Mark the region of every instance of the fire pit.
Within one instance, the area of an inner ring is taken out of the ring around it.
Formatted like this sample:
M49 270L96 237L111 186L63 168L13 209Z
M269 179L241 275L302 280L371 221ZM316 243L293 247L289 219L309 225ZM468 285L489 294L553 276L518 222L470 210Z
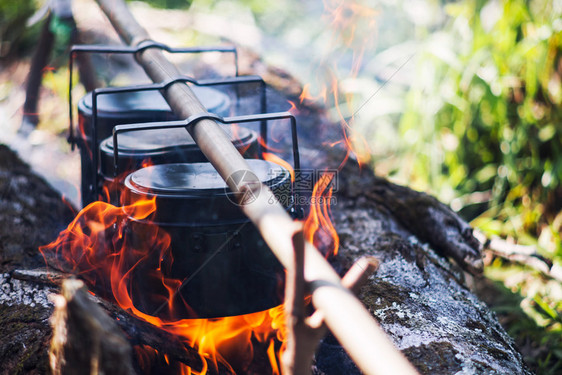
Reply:
M274 166L281 174L260 173L273 167L263 160L247 161L224 133L221 119L206 113L184 81L161 90L172 110L186 123L174 124L187 129L212 165L199 161L166 163L169 159L163 156L162 163L146 167L138 164L137 155L166 152L183 146L165 143L135 148L144 127L118 144L114 127L113 144L106 138L105 165L98 163L99 144L92 138L91 159L97 163L91 166L94 173L108 179L122 170L126 175L122 186L124 206L119 208L104 202L94 202L81 211L54 244L42 248L45 259L52 262L61 259L67 264L59 268L80 275L98 297L109 297L110 301L100 301L108 310L131 314L143 321L148 329L163 330L174 335L140 338L134 324L126 331L134 346L136 363L149 373L153 362L167 368L167 373L223 373L220 364L229 372L267 373L248 367L253 358L252 343L258 341L267 352L272 373L279 373L279 358L284 357L283 373L304 373L309 370L315 343L327 326L365 373L415 373L380 331L369 313L350 292L370 276L365 263L357 263L341 281L315 246L315 231L324 223L321 214L330 211L319 200L305 223L292 220L281 195L290 185L289 179L299 180L299 174ZM339 219L349 218L347 227L345 263L364 250L356 245L355 239L371 248L379 221L362 221L374 211L361 211L368 202L374 180L351 177L346 183L354 184L352 194L357 203L343 194L345 212ZM427 269L435 263L433 258L426 257L427 247L419 260L406 245L413 241L391 242L392 233L383 233L382 239L374 244L400 250L389 258L392 269L405 270L400 261L404 260L422 268L421 280L426 282L414 305L424 299L428 286L427 275L437 273ZM70 364L72 343L96 344L102 341L98 327L103 326L106 332L118 331L108 324L98 325L89 330L57 323L55 327L65 338L78 338L51 355L51 363ZM134 56L158 85L175 78L174 68L151 46ZM228 176L252 171L259 172L239 187L239 192L262 193L254 204L235 206L219 174L235 192L237 186ZM74 312L69 288L63 290L63 296L57 297L57 314L67 322L91 320L88 308ZM279 302L274 300L283 271L263 255L270 254L264 240L287 270L285 305L241 316L224 316L263 309ZM119 28L124 40L135 48L149 38L133 21ZM387 274L368 285L371 292L378 286L383 293L393 286ZM74 353L91 355L89 363L102 364L99 345ZM119 1L103 2L109 18L120 14ZM311 199L322 197L320 190L327 190L327 183L315 184ZM181 337L180 351L161 344ZM246 232L250 218L260 232ZM404 231L400 224L383 225L383 229L396 228ZM379 194L382 200L393 200L393 194ZM120 323L129 315L111 315ZM128 352L115 362L126 363ZM378 295L371 293L367 299L379 301ZM339 357L330 355L330 363L339 362ZM120 348L127 345L110 337ZM208 319L183 319L186 317L212 317ZM448 274L443 285L451 287ZM55 331L53 342L62 341ZM111 167L111 149L114 154L113 171ZM142 143L153 143L149 135ZM364 196L359 193L362 188L369 190ZM255 358L263 361L263 352ZM421 349L414 347L414 356Z

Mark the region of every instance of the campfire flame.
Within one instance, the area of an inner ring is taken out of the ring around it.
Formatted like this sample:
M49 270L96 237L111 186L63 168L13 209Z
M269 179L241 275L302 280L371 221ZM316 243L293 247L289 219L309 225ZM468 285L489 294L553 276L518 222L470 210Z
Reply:
M334 76L332 80L332 87L331 92L333 97L334 105L338 116L342 131L342 138L343 139L332 145L339 144L344 144L346 151L346 155L340 164L339 169L343 167L352 153L354 155L360 167L370 160L371 155L371 151L366 140L352 128L351 124L354 120L356 114L351 107L351 103L353 102L353 94L347 94L345 96L346 100L347 112L352 114L348 117L345 116L340 104L339 85L337 78Z
M311 87L310 83L306 83L303 87L302 91L299 97L299 101L301 105L302 104L309 102L319 102L325 103L327 100L327 89L324 85L317 96L312 95L310 85ZM295 107L293 103L291 102L292 107L294 108Z
M371 45L373 36L376 35L376 17L379 12L367 5L363 5L360 1L332 0L324 0L324 18L329 22L332 29L332 45L343 45L352 50L353 55L351 71L351 76L356 76L360 68L364 53Z
M292 165L277 155L273 153L267 152L262 152L262 157L266 160L281 166L289 171L291 177L291 181L295 183L295 173L294 168L291 166Z
M136 241L133 247L127 223L131 220L142 220L150 217L156 210L155 199L142 199L129 206L119 207L100 201L91 204L84 208L54 242L40 248L46 262L58 268L75 274L84 279L98 295L112 300L123 309L138 318L175 335L185 344L197 350L204 364L202 369L191 368L188 364L176 363L171 368L177 369L177 374L207 374L211 368L216 372L220 368L236 373L245 370L252 362L257 342L270 359L271 374L279 374L279 359L284 347L285 335L283 307L279 306L268 310L245 315L210 319L178 319L175 312L190 307L176 292L182 281L165 276L173 261L170 252L170 235L156 225L144 226L143 241ZM136 296L147 291L136 290L138 283L134 282L134 274L137 269L143 269L143 277L157 292L149 297L163 309L157 314L141 310L136 303ZM158 357L162 364L163 355L146 346L136 346L135 351L140 365L147 370ZM152 265L155 254L159 261ZM164 362L171 363L170 359L166 357Z
M346 152L337 170L341 170L352 155L360 167L369 162L372 154L367 141L352 127L356 114L363 104L357 106L352 93L346 92L342 93L339 76L344 72L345 78L355 78L361 68L365 51L372 46L377 34L376 25L376 18L378 11L360 1L330 0L323 0L324 8L323 18L326 22L331 32L331 42L333 54L325 57L329 58L333 65L325 69L316 69L316 71L328 70L328 79L321 77L320 82L330 81L328 87L322 83L315 90L312 82L304 85L298 101L301 106L313 103L319 103L333 108L336 119L341 125L341 139L327 141L324 145L331 147L340 146L344 148ZM339 238L332 222L330 206L333 200L333 188L330 183L335 176L331 173L323 173L318 179L314 187L312 195L309 214L305 221L304 227L306 239L325 252L326 256L337 255L339 246ZM350 52L352 59L347 72L339 64L346 52ZM299 105L290 101L291 112L296 113L300 112Z
M352 126L359 111L370 98L356 98L353 93L342 90L341 81L355 79L362 68L365 52L373 47L377 37L377 17L379 13L371 4L362 0L349 1L343 0L323 0L324 9L323 18L330 36L329 52L320 58L319 65L313 70L317 76L313 81L305 84L299 97L299 104L308 104L315 103L324 104L328 108L332 108L333 120L340 123L342 132L340 139L328 141L325 145L333 147L339 145L345 148L346 154L339 167L341 169L351 155L362 166L370 161L372 153L367 142ZM299 111L296 105L291 102L291 111ZM349 62L348 56L352 58Z
M295 186L297 204L301 205L304 200L307 206L311 207L308 215L304 222L304 231L306 239L325 254L326 258L337 255L339 247L339 237L331 219L331 211L330 207L334 202L332 181L335 176L333 173L320 173L312 191L311 197L306 197L299 194L305 193L298 190L298 186ZM297 179L295 172L292 165L275 153L282 153L282 150L270 144L266 145L262 143L263 147L270 152L262 152L263 159L282 166L290 172L291 180L294 184L302 184ZM325 90L317 97L312 96L306 84L300 97L300 105L305 101L316 100L319 98L325 98ZM297 116L300 111L294 102L289 100L288 103L291 107L288 111ZM309 174L311 171L301 172L302 178L313 178ZM279 140L272 139L275 145L279 143Z
M317 248L325 253L326 258L337 255L339 247L339 238L331 219L331 208L333 187L331 185L333 175L325 173L321 175L314 187L311 199L310 210L309 214L304 223L304 227L305 239L309 242L314 244Z

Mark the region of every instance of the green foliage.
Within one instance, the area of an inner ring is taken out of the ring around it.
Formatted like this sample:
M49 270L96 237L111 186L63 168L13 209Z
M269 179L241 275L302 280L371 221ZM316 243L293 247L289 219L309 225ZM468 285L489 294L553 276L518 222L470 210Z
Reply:
M552 282L543 285L539 276L519 267L503 265L504 266L486 270L488 278L502 280L490 284L487 288L487 300L509 333L515 340L519 348L523 349L526 362L536 374L550 375L559 374L562 369L562 341L560 337L562 333L562 327L559 321L559 314L553 309L562 307L562 302L556 299L560 297L560 286ZM537 292L554 291L553 295L546 300L535 295L521 298L521 294L529 294L527 289L531 289Z
M488 217L509 220L515 212L519 222L504 228L504 234L517 235L523 232L538 236L543 225L553 218L561 207L540 205L559 194L562 177L562 8L547 0L528 1L520 0L488 1L465 0L445 6L450 18L444 30L431 35L420 52L418 70L419 79L408 96L406 111L399 126L403 135L412 129L421 129L423 141L432 140L417 147L435 147L432 152L422 152L415 169L417 174L427 175L428 186L447 184L460 195L480 191L490 191L493 199Z
M16 1L12 0L0 0L0 59L5 57L14 50L14 49L22 39L25 32L27 19L31 16L35 8L35 4L34 0L20 0Z
M412 147L400 150L405 155L415 154L414 163L409 176L419 187L432 190L445 200L457 197L465 205L479 203L479 211L468 216L474 226L490 235L514 238L518 243L537 246L540 252L560 267L562 260L562 4L546 0L462 0L446 4L445 9L448 16L443 28L436 31L425 30L426 37L417 53L416 78L407 97L406 109L399 122L399 132L405 141L415 135ZM504 321L508 330L520 343L530 365L540 374L555 374L562 370L562 288L559 283L546 279L534 271L497 260L486 269L486 276L502 283L522 298L518 306L494 304L511 318Z

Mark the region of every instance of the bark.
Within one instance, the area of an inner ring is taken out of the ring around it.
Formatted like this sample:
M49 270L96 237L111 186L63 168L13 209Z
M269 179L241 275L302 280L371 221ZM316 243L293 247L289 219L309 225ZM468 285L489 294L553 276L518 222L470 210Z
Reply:
M52 309L46 295L55 289L27 283L11 278L9 274L0 274L0 373L8 375L17 374L44 374L48 372L48 359L47 350L51 336L48 321Z
M416 235L422 241L430 243L434 249L442 255L452 258L464 269L474 274L482 273L483 267L480 242L473 236L473 229L449 208L433 197L392 183L384 179L375 177L373 181L372 189L364 194L370 200L389 210L396 219Z
M0 271L9 271L18 267L28 269L44 265L44 261L37 249L39 245L49 243L55 239L60 231L71 221L74 215L72 209L62 201L60 195L53 190L45 181L32 172L13 152L4 145L0 145Z
M371 189L357 195L346 189L338 197L337 208L334 212L337 231L340 235L342 256L335 263L343 269L361 256L374 255L381 263L379 270L361 292L360 297L396 345L422 374L481 373L514 374L530 374L513 341L499 324L495 316L466 286L461 268L447 260L430 241L422 241L415 231L419 230L417 226L405 227L404 213L397 215L388 208L397 202L387 201L382 205L380 197L373 199L373 191L377 190L378 185L370 185ZM323 342L317 354L317 369L324 374L360 374L333 337L328 337ZM426 205L428 196L410 191L410 205L417 206L416 195ZM462 238L461 228L454 238ZM375 184L380 179L372 179ZM451 232L450 227L444 231Z
M52 298L55 305L55 310L51 319L53 334L50 348L51 368L54 375L68 375L88 373L95 374L100 373L104 374L127 375L134 374L132 363L132 348L125 338L120 332L114 320L108 317L102 309L89 296L83 282L79 280L67 279L62 284L62 294Z

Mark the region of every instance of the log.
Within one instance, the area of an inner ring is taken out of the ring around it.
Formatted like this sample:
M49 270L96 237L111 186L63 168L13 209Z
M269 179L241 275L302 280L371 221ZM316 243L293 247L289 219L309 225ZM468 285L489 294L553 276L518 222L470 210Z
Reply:
M51 305L47 297L48 293L56 292L53 288L32 284L11 278L8 273L0 273L0 374L48 374L49 364L47 351L51 337L50 328L48 321L52 311Z
M74 279L68 279L63 282L61 294L51 297L55 307L51 322L53 333L49 354L51 368L53 375L92 374L100 374L130 375L135 374L132 363L132 348L125 338L120 332L114 320L109 318L103 311L90 297L82 281Z
M60 195L47 185L44 180L39 177L8 148L0 144L0 211L0 226L2 230L0 237L0 264L3 271L12 270L19 267L28 269L44 265L44 261L37 249L39 244L49 243L55 239L60 231L64 229L74 216L73 210L62 201Z
M462 268L450 262L427 241L422 241L415 233L417 226L408 227L404 224L416 218L404 220L403 215L396 215L388 207L398 202L381 203L380 197L373 198L373 191L377 191L379 178L370 176L356 166L355 174L363 179L363 192L358 194L356 184L346 184L338 196L337 209L333 211L336 228L340 236L342 255L336 265L344 270L358 258L366 255L375 256L381 263L376 274L362 290L359 296L394 343L406 356L421 374L448 374L464 371L471 373L531 374L513 342L498 322L494 314L465 286ZM361 373L346 356L335 339L329 336L322 343L316 357L316 367L319 374L357 374ZM407 192L411 204L416 205L416 195L423 204L427 204L427 196L411 190ZM463 238L460 226L458 235L451 238ZM393 191L392 184L387 183L385 187ZM439 203L435 210L442 210Z
M80 298L73 311L80 311L80 315L90 315L84 320L89 321L95 320L105 322L102 326L108 325L110 320L126 339L131 346L144 346L149 347L167 355L171 363L180 362L199 370L203 367L200 355L192 348L184 344L175 336L148 323L135 318L117 306L94 295L87 294L88 301L84 301L85 296ZM68 300L67 295L72 297L80 287L69 285L70 292L65 292L64 288L60 289L64 283L74 279L72 275L43 268L38 269L26 270L17 269L7 274L0 274L0 284L3 288L0 292L0 307L10 306L35 308L42 318L43 325L41 329L46 333L45 340L52 341L51 334L51 327L47 322L49 316L53 313L53 309L57 304L57 297L53 301L51 297L61 292L63 299ZM229 374L230 372L219 364L219 374ZM96 313L92 316L88 313L92 309L92 302L96 307ZM213 369L209 368L207 373L211 375L216 374ZM64 310L69 303L59 302ZM265 364L259 363L255 366L259 369L263 368ZM162 364L156 364L153 366L165 366ZM41 359L46 361L46 355ZM48 345L42 349L47 350ZM85 304L90 307L85 308ZM135 357L135 362L139 359ZM134 365L138 367L138 362Z
M453 211L432 196L391 183L387 180L375 177L371 189L365 193L366 197L389 210L398 221L410 230L422 241L430 243L434 249L442 255L453 258L462 268L475 275L482 273L483 269L482 253L482 245L473 235L473 229Z

